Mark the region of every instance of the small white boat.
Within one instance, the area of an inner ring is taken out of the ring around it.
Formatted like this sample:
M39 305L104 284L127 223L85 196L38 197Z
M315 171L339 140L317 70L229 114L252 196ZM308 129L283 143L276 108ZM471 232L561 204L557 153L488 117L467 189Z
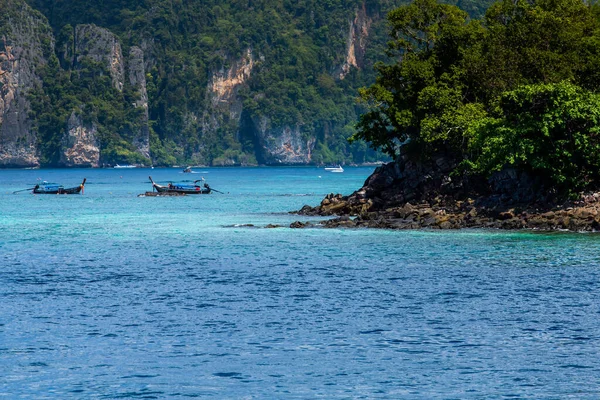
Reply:
M327 171L336 173L340 173L344 172L344 170L341 166L341 165L336 166L338 167L326 167L325 170Z
M136 168L136 166L134 165L122 165L116 164L113 168L123 169L124 168Z

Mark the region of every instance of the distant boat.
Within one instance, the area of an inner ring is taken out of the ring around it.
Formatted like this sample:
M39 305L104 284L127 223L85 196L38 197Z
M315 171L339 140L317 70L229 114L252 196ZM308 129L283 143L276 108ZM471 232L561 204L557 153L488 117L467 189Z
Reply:
M340 173L344 172L344 170L341 166L341 165L336 166L338 167L326 167L325 170L327 171L336 173Z
M154 182L151 176L148 176L151 182L154 190L160 193L170 193L193 194L210 194L213 189L206 183L204 183L204 179L197 180L192 183L194 184L180 183L170 183L167 185L160 185ZM202 182L199 185L198 182Z
M208 173L208 171L204 171L200 172L192 170L192 168L190 165L182 170L182 173L201 174L199 173Z
M124 168L136 168L136 166L134 165L122 165L116 164L113 168L123 169Z
M69 188L65 188L61 185L53 183L43 182L34 186L33 190L33 194L76 194L83 193L84 186L86 181L85 177L82 182L79 186Z

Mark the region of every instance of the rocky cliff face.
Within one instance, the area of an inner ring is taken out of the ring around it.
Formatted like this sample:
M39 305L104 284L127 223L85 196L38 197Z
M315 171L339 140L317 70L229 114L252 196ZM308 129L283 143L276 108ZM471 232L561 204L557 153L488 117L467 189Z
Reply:
M215 130L219 127L227 126L237 131L236 137L239 141L241 135L249 136L255 145L255 157L260 164L278 165L282 164L289 165L310 163L315 142L314 138L307 139L303 138L300 125L292 126L274 126L268 116L249 116L242 122L243 105L238 95L238 91L247 84L257 63L251 49L248 49L244 57L238 60L232 61L229 70L222 69L213 74L209 86L212 113L208 117L205 129L210 130ZM236 164L236 159L224 160L224 164Z
M336 73L337 77L342 80L345 78L352 68L362 68L363 66L370 28L373 21L367 14L366 3L363 2L362 6L357 11L354 19L350 21L347 42L346 60L345 61Z
M138 96L132 105L143 110L138 124L132 124L133 129L123 129L119 134L128 140L143 157L150 158L150 146L148 120L148 98L147 94L143 51L137 46L131 46L127 59L123 56L120 44L117 37L109 31L91 24L75 26L72 47L74 51L72 63L75 72L87 68L90 61L101 64L110 75L113 88L122 93L127 82ZM84 118L83 109L72 113L65 128L64 136L61 142L62 146L60 165L69 167L73 166L96 167L100 166L101 149L98 125L94 115L90 123L83 123ZM87 105L82 101L81 108Z
M224 132L234 132L233 137L239 142L239 132L243 107L242 102L238 95L239 90L247 86L247 82L252 76L253 70L257 62L252 49L248 48L243 56L238 59L229 59L229 68L222 68L211 73L208 81L207 94L208 101L207 107L204 111L201 125L202 137L210 141L211 137L219 136ZM217 161L217 165L235 165L245 163L238 159L239 153L234 156L224 156ZM196 156L203 161L207 158L201 152ZM188 119L198 120L195 115L191 115ZM205 145L200 145L201 151Z
M271 165L284 164L284 165L307 164L311 162L315 141L312 137L307 139L303 137L300 125L294 126L272 127L269 117L256 117L252 119L254 131L260 150L259 158L263 163Z
M61 143L63 150L61 153L61 164L68 167L99 167L100 151L97 139L97 126L93 123L85 125L80 115L73 112L68 120L67 131Z
M256 62L252 50L249 48L241 59L233 61L229 69L222 69L213 73L212 78L209 84L209 89L211 93L211 101L213 107L224 106L234 114L231 116L239 118L241 110L237 97L237 92L242 85L247 82L251 75Z
M0 31L6 32L0 44L0 166L9 167L34 167L39 165L39 157L37 153L37 135L32 129L33 123L29 118L30 105L27 99L28 93L41 84L37 69L46 62L41 40L45 40L48 47L53 46L51 32L43 17L34 11L22 1L14 1L3 2L0 20Z
M349 100L353 85L346 77L352 69L360 69L373 60L365 55L368 37L377 34L364 3L355 10L349 5L339 6L331 29L321 29L318 34L298 29L248 33L247 48L239 58L226 58L227 53L239 49L230 43L218 43L221 34L193 22L177 25L177 14L158 29L152 25L153 18L164 17L172 11L141 6L130 14L104 18L107 14L72 17L69 1L60 4L29 0L5 0L0 6L0 38L5 35L6 41L0 44L0 166L28 167L39 166L94 166L124 162L144 164L150 159L157 165L191 162L219 165L272 164L304 164L349 156L352 149L345 143L356 110ZM218 55L225 59L225 67L207 72L207 68L218 62ZM27 6L28 1L48 16L54 25L52 30L43 15ZM319 25L321 20L311 13L305 23ZM297 16L291 16L285 27L293 27ZM197 12L196 7L181 6L185 12ZM344 62L341 56L344 38L347 42ZM170 30L173 37L162 36Z
M36 167L40 165L37 128L32 115L28 95L34 91L42 97L43 91L40 72L54 54L54 38L45 18L21 1L8 1L0 16L0 32L4 32L0 46L0 166L11 167ZM64 43L59 52L68 65L77 71L90 61L101 64L110 75L112 86L119 91L123 91L125 83L125 66L127 62L128 82L138 95L134 106L143 109L140 126L127 137L139 152L146 158L150 157L148 118L148 98L145 79L144 54L140 48L133 46L126 61L123 56L119 42L114 34L102 28L89 24L76 26L69 42ZM60 143L58 165L69 167L78 166L99 167L101 151L97 122L84 123L83 108L72 112L65 125ZM87 104L82 99L81 108Z
M98 27L92 24L87 24L83 25L78 25L75 29L75 57L76 65L81 62L83 58L89 58L96 62L103 63L109 71L111 76L113 85L117 90L122 91L124 83L124 62L120 44L116 36L106 29Z
M135 106L143 109L141 127L138 132L133 132L133 144L144 157L150 158L150 148L148 120L148 98L146 85L145 70L144 53L141 48L134 46L130 50L128 62L128 71L129 81L132 87L139 93L139 98L135 101Z
M227 69L222 68L213 72L208 85L208 90L210 102L210 108L206 111L204 129L207 130L215 130L224 123L232 123L239 127L240 117L243 109L242 104L238 96L238 92L247 82L250 78L256 62L251 49L247 49L246 54L240 59L231 61L231 66Z

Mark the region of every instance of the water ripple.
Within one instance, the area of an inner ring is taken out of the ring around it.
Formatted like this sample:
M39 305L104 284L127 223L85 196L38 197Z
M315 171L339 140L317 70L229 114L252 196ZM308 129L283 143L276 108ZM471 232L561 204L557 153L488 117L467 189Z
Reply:
M277 194L270 193L274 185L260 193L243 179L234 182L250 195L144 202L111 184L110 172L98 172L105 183L76 201L22 197L23 205L0 200L0 264L0 370L4 379L0 395L9 398L157 398L185 397L216 398L415 398L432 399L467 398L598 398L600 310L597 294L600 290L600 243L594 235L554 235L484 231L466 231L445 233L354 230L231 229L237 224L289 224L294 217L284 212L302 207L296 194L327 192L295 180ZM233 180L240 171L211 171L211 179L225 173ZM139 175L131 185L140 184L140 194L146 177ZM352 188L363 183L366 174L352 184ZM39 222L54 228L48 231L39 228Z

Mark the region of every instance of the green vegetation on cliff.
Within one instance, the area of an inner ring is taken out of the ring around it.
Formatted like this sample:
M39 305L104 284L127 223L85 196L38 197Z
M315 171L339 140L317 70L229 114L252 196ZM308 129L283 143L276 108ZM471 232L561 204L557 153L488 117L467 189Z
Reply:
M391 64L377 64L377 82L360 92L369 111L362 115L354 138L368 140L374 146L394 157L400 145L409 142L425 156L436 150L445 149L459 161L466 172L489 174L509 166L520 169L540 178L560 194L568 194L600 186L600 7L577 0L500 1L491 6L482 19L471 19L456 7L438 3L434 0L417 0L401 7L388 14L393 36L388 51L397 61Z
M73 50L73 26L92 23L118 35L126 56L129 46L139 46L144 50L148 103L151 155L155 164L194 163L237 163L263 161L253 132L243 132L243 128L252 129L253 125L228 118L228 112L214 109L209 88L214 74L227 69L250 49L255 57L255 67L250 78L238 93L245 119L267 117L271 126L297 128L306 139L317 138L312 162L366 161L375 159L375 153L358 144L350 146L344 140L353 133L352 126L360 110L354 100L356 88L373 80L372 63L382 54L376 45L360 60L361 68L353 70L345 80L335 79L335 72L345 61L349 25L362 5L361 1L312 1L290 2L268 1L206 1L198 2L151 0L139 2L123 1L60 1L30 0L29 4L46 15L56 34L56 57L44 71L44 88L33 101L39 127L45 164L56 164L61 133L71 113L75 110L96 123L101 131L102 162L141 162L125 133L139 122L127 91L134 91L126 78L122 94L112 86L108 71L102 71L102 64L89 62L82 65L76 61L80 56ZM369 34L374 43L385 41L384 29L377 25ZM385 6L377 5L367 11L376 19L386 11Z
M188 1L184 0L101 1L83 0L27 0L28 4L46 16L54 32L55 40L46 42L47 65L42 68L42 86L31 95L34 124L38 132L42 165L59 165L62 137L71 114L81 116L84 122L97 128L101 163L125 162L164 165L179 163L232 164L282 162L270 155L272 136L285 129L293 131L312 156L304 161L315 163L361 162L372 161L383 156L359 141L349 144L346 140L355 133L354 124L365 108L356 102L357 89L375 81L373 65L384 57L388 31L385 15L404 1L322 0L281 1L267 0ZM116 35L121 46L125 65L132 47L142 48L147 106L147 119L140 105L140 87L132 84L125 73L121 88L116 88L106 64L78 48L77 26L93 24ZM225 75L249 54L253 56L253 67L246 80L234 89L234 96L222 104L210 90L215 76ZM483 15L487 1L463 0L455 3L475 16ZM144 128L147 133L151 160L147 160L134 139ZM267 131L259 131L262 123Z
M43 51L47 56L48 62L39 70L44 85L29 95L34 123L37 130L42 165L54 166L60 163L63 135L68 126L68 120L72 114L81 116L85 125L96 125L98 130L98 144L102 150L103 160L108 163L119 162L149 164L151 161L139 154L131 143L130 137L132 132L140 130L143 122L142 109L133 107L136 97L131 87L127 86L122 92L112 87L110 75L105 66L88 58L83 58L75 71L65 70L60 67L58 57L48 48Z

